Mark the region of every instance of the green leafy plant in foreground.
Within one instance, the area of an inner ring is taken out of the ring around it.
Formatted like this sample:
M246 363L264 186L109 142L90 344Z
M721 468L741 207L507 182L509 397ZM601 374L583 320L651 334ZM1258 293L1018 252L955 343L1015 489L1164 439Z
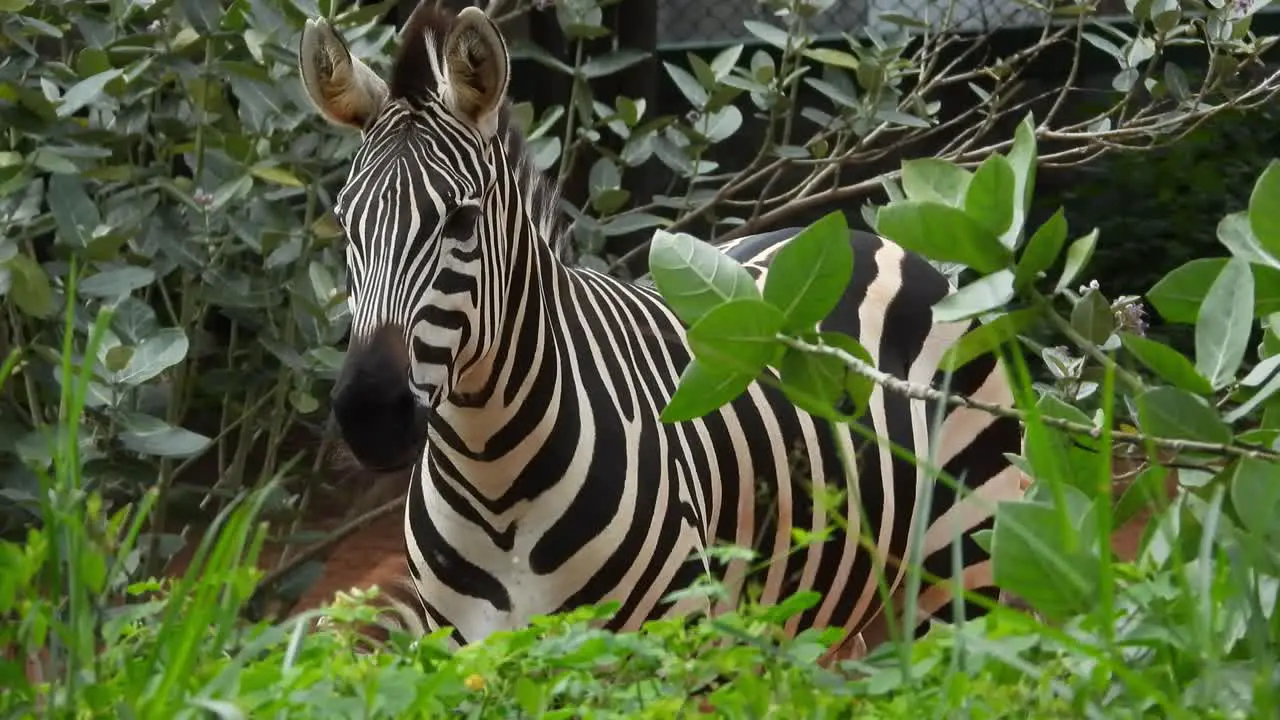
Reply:
M654 283L688 327L694 358L663 414L667 421L694 418L716 410L757 380L779 386L797 405L834 423L855 420L873 387L1016 416L1026 424L1026 448L1015 461L1034 483L1024 501L999 504L995 529L981 536L993 555L996 581L1054 624L1040 629L1042 641L1071 655L1070 672L1096 694L1085 706L1108 715L1121 709L1187 718L1189 712L1274 713L1278 700L1276 593L1280 560L1280 307L1271 306L1280 259L1280 161L1273 161L1258 179L1248 209L1225 217L1217 232L1231 256L1192 261L1168 274L1145 297L1168 321L1194 324L1197 348L1193 359L1144 335L1139 298L1107 299L1095 282L1075 289L1099 240L1096 229L1071 239L1061 210L1036 229L1025 227L1037 162L1031 117L1020 123L1008 155L992 154L974 172L936 159L904 161L900 183L885 182L891 202L864 212L877 232L945 268L962 270L967 282L932 308L935 322L981 320L943 359L943 370L954 371L982 353L1001 353L1014 381L1019 408L1005 411L889 377L870 365L868 353L850 336L817 332L814 324L831 310L850 277L846 223L838 212L825 216L779 253L761 292L736 262L691 236L659 233L650 250ZM1109 539L1117 526L1159 500L1171 467L1185 490L1154 515L1136 566L1116 566ZM1112 463L1119 458L1142 468L1124 496L1112 497ZM1034 391L1022 348L1038 353L1055 381ZM1040 347L1023 333L1045 323L1065 340L1064 347ZM896 650L905 667L910 654L908 640Z

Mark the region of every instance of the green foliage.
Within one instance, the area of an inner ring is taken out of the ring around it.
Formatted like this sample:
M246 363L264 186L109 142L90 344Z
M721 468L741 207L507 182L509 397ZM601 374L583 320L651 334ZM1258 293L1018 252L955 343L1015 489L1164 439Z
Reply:
M1012 459L1034 481L1024 500L997 504L995 529L980 536L992 555L996 582L1066 632L1036 629L1043 643L1059 644L1079 662L1097 669L1090 680L1105 715L1193 716L1206 711L1269 715L1278 707L1275 686L1280 633L1274 619L1280 554L1257 539L1276 534L1280 448L1280 322L1258 299L1255 274L1277 262L1261 240L1244 245L1229 259L1180 267L1150 290L1151 302L1180 307L1180 316L1195 325L1197 343L1193 359L1146 335L1135 297L1110 301L1096 283L1071 290L1102 238L1096 228L1067 245L1068 227L1061 211L1037 228L1022 227L1032 181L1017 170L1028 165L992 154L973 175L939 160L903 162L903 195L872 211L878 230L939 265L961 262L976 274L933 308L934 320L980 319L943 361L952 370L984 353L1001 352L1021 406L1007 411L1025 422L1025 454ZM834 422L852 422L838 412L843 372L885 384L884 392L904 392L876 369L855 339L830 333L818 338L809 327L783 328L773 308L809 308L815 263L774 262L767 276L765 300L732 300L707 310L701 321L739 311L735 327L757 343L750 353L730 333L703 336L693 347L698 363L733 356L740 387L750 379L779 384L796 406ZM1136 566L1117 566L1110 555L1112 531L1141 508L1155 513ZM847 246L845 226L828 217L808 227L798 244L776 255L813 256L817 242ZM1151 464L1117 504L1113 504L1111 459L1122 454L1146 458ZM1270 220L1274 164L1259 178L1248 210L1250 227L1265 228ZM1038 398L1026 393L1024 347L1037 349L1055 383L1037 386ZM737 282L734 262L707 243L685 243L700 265L723 267L720 277ZM704 391L704 377L685 375L673 399L715 396L721 405L737 396L723 387ZM1171 503L1161 502L1165 463L1181 466L1186 490ZM1055 330L1074 348L1038 346L1021 333L1039 323ZM779 378L761 371L769 363L768 340L785 349ZM847 284L850 266L823 274L833 293ZM1012 156L1035 157L1033 141L1014 142ZM1261 333L1256 366L1247 368L1251 336ZM659 285L682 269L668 265L654 269ZM825 316L836 304L826 296L811 312ZM1029 138L1029 118L1019 125L1021 138ZM930 387L907 389L941 399ZM719 407L708 401L697 406L701 414ZM1064 267L1048 289L1051 267Z
M1024 405L1030 437L1017 462L1038 480L1026 502L1003 506L989 544L1000 580L1060 627L1004 612L891 648L852 666L854 680L812 667L832 638L818 633L778 642L785 620L816 602L812 595L615 636L594 628L610 608L585 608L451 653L438 636L357 655L350 625L374 617L367 605L342 605L282 622L245 623L267 520L287 520L306 507L331 441L320 430L348 322L343 239L328 210L359 138L328 129L307 106L294 66L299 29L307 16L330 15L358 57L384 71L395 31L374 21L389 2L340 11L333 1L277 0L38 3L0 0L0 218L0 293L5 331L0 340L0 619L0 707L7 716L429 716L668 717L708 707L723 716L939 717L1236 716L1276 710L1276 439L1280 432L1280 266L1275 163L1216 230L1231 258L1194 259L1145 293L1165 319L1196 330L1192 356L1145 336L1134 300L1072 289L1117 231L1069 233L1065 214L1028 228L1041 137L1067 121L1021 122L1005 154L989 153L971 170L953 162L961 155L906 161L885 208L868 207L869 224L941 265L971 270L960 290L934 308L936 320L981 319L945 361L954 370L984 352L1007 351L1016 365L1028 331L1044 320L1076 348L1032 346L1053 380ZM833 423L857 420L875 387L870 354L851 337L818 330L853 272L844 214L825 215L775 258L765 285L685 230L702 221L717 233L747 232L876 182L834 173L937 131L946 76L922 74L952 38L914 35L921 20L882 15L901 29L819 46L809 22L834 3L767 0L775 21L746 23L764 47L733 46L662 68L690 109L665 111L628 96L593 98L591 84L646 59L631 49L584 53L585 41L610 34L597 2L556 3L556 17L579 61L570 64L526 44L519 52L571 78L572 95L559 107L513 106L535 166L565 180L588 152L587 198L564 206L579 263L606 271L621 262L606 241L658 227L648 253L654 282L689 329L694 357L662 416L669 422L712 414L758 380L778 385L794 404ZM1117 58L1116 104L1140 87L1177 105L1154 126L1123 127L1111 108L1056 135L1066 142L1098 131L1160 137L1213 113L1235 66L1270 42L1247 32L1250 17L1227 3L1194 22L1165 0L1133 6L1139 27L1124 31L1088 18L1064 42L1097 47ZM1112 510L1106 455L1154 449L1112 434L1164 435L1196 490L1158 512L1137 566L1114 566L1101 539L1119 521L1148 506L1163 467L1149 467ZM993 107L965 148L996 126L1004 83L1051 46L1045 44L972 72L975 102ZM177 550L181 512L216 519L185 575L173 583L150 578L158 557ZM1161 55L1165 42L1203 36L1212 64L1199 88ZM634 198L627 184L653 158L670 176L655 198ZM742 145L748 118L766 122L757 148ZM22 668L27 653L40 653L44 679L32 682ZM1218 167L1194 174L1214 195ZM309 632L318 614L336 620L332 631Z

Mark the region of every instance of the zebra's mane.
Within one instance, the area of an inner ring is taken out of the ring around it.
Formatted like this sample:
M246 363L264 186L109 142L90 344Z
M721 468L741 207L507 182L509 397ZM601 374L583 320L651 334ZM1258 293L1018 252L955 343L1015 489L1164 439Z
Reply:
M404 99L413 104L424 104L438 101L439 86L432 70L436 63L430 55L439 48L454 24L456 17L454 13L437 8L433 0L422 0L402 27L399 46L391 67L389 89L391 99ZM498 121L498 128L509 163L515 170L524 203L528 206L540 238L549 244L557 257L565 260L569 234L562 231L559 218L560 188L544 173L539 171L532 161L524 136L513 120L510 101L509 97L503 99Z

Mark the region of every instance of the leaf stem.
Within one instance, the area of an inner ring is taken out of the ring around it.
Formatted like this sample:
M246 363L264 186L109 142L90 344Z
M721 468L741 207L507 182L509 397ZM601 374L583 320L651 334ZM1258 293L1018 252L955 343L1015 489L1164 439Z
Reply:
M881 371L835 346L814 344L779 333L775 338L787 347L837 358L849 369L869 379L888 390L915 399L945 403L950 406L980 410L998 417L1013 419L1025 424L1028 416L1017 409L976 400L962 396L940 392L929 386L903 380ZM1265 448L1234 443L1218 443L1151 436L1146 434L1121 431L1106 432L1114 442L1145 443L1177 452L1199 452L1230 457L1240 457L1280 463L1280 453ZM1090 426L1051 416L1039 416L1038 421L1048 426L1097 439L1104 437L1104 430L1100 427Z

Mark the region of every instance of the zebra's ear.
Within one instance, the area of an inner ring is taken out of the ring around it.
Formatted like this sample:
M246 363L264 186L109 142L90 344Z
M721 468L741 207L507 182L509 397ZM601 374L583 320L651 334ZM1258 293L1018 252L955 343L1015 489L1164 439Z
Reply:
M345 42L326 19L309 19L305 22L298 53L298 64L303 83L312 102L323 117L334 124L361 129L372 119L386 101L388 90L387 83L360 60L352 56Z
M506 94L510 70L510 60L507 45L499 30L489 17L479 7L469 6L460 11L445 40L443 57L446 79L442 86L445 102L457 115L473 124L487 139L497 133L498 115Z

